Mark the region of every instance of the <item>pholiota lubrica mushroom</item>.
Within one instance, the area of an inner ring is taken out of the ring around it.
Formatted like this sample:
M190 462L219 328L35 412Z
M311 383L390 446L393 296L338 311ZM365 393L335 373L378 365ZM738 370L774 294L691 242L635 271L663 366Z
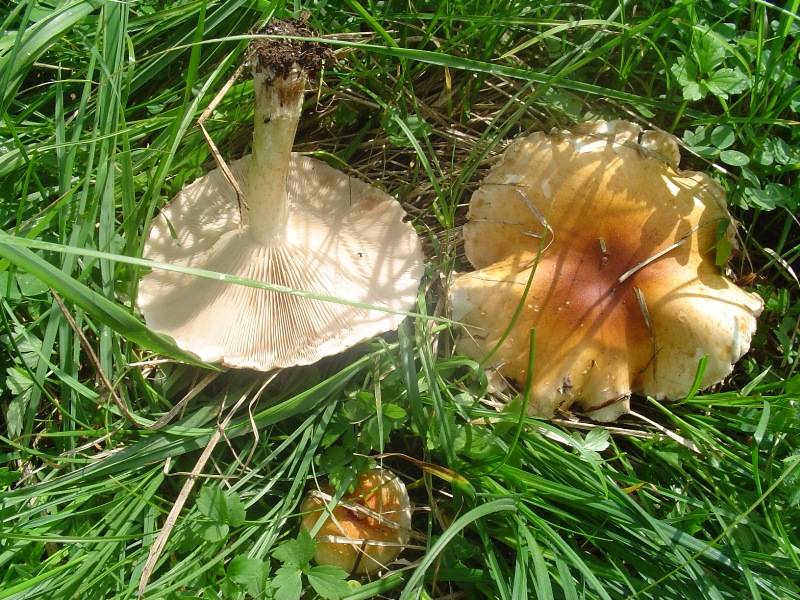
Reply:
M319 161L291 152L301 112L308 72L318 66L322 52L313 43L267 38L256 40L251 48L255 109L252 154L231 163L229 167L243 194L243 207L240 212L238 195L223 173L216 169L185 187L154 220L143 253L146 258L173 265L199 268L344 300L402 311L412 308L423 269L421 246L413 226L403 221L406 215L396 199ZM206 361L236 367L263 370L313 363L376 335L396 328L403 317L396 313L298 296L157 269L142 278L137 302L150 328L173 337L178 345ZM309 35L300 25L282 22L267 29L268 34Z
M723 246L733 244L733 227L722 188L705 174L678 170L679 152L675 139L665 133L646 131L627 121L586 123L570 131L550 134L538 133L513 141L472 197L464 233L466 257L477 270L457 277L449 291L453 318L471 326L460 335L459 350L498 369L501 374L522 384L530 379L529 413L548 418L558 410L577 409L598 421L609 421L628 411L632 392L662 399L679 399L691 390L702 357L707 359L700 386L707 387L727 377L736 361L747 351L763 304L759 296L740 289L722 274L717 262L725 262ZM528 379L530 330L535 330L534 374Z
M315 538L317 542L314 558L318 564L335 566L354 574L370 574L385 568L397 557L409 541L411 529L411 515L410 502L405 484L389 469L375 468L360 475L352 492L345 495L329 514L325 513L331 490L311 491L304 500L300 510L304 513L301 524L303 530L310 532L323 514L325 519Z

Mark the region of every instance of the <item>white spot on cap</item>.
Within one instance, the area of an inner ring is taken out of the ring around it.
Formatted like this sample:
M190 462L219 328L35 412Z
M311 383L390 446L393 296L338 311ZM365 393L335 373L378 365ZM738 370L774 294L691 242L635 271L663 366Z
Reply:
M602 140L582 138L576 138L573 142L575 150L579 153L585 153L589 152L602 151L607 143L607 140Z
M507 174L502 182L503 183L509 185L516 185L523 181L524 177L522 175L514 174Z
M674 196L678 196L680 192L680 187L669 177L663 174L661 177L670 193Z

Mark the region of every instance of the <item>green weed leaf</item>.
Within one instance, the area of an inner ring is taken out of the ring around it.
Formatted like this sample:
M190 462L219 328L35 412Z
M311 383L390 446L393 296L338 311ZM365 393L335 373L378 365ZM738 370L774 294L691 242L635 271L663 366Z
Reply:
M339 600L350 593L350 589L346 581L347 577L347 572L339 568L328 565L320 565L312 567L307 573L309 583L319 596L327 600Z
M688 129L683 132L682 138L686 144L694 149L694 147L705 145L707 142L707 133L708 131L706 126L697 126L694 130Z
M371 393L365 392L358 392L343 405L343 412L349 423L353 424L361 422L369 418L375 414L375 398Z
M278 569L269 586L275 590L274 600L297 600L301 597L302 585L301 577L303 572L294 564L286 564Z
M22 475L19 472L10 470L6 467L0 467L0 488L4 488L20 479Z
M762 189L753 187L746 189L745 194L749 202L753 205L766 210L771 210L777 207L782 207L794 212L800 209L800 198L797 194L793 194L791 189L783 184L775 183L769 183Z
M721 150L728 148L734 144L736 138L733 129L726 125L721 125L714 128L711 133L710 140L712 144Z
M226 522L233 527L238 527L242 525L246 519L246 512L243 504L238 494L234 492L228 492L225 496L225 501L227 514L227 518Z
M583 448L586 450L600 452L606 450L609 446L609 432L603 428L595 428L588 432L583 442Z
M227 568L226 575L233 581L242 585L247 585L253 579L261 576L264 570L264 563L260 559L239 555L232 559Z
M431 125L422 117L415 114L409 115L404 118L400 117L392 113L388 113L384 119L384 127L387 132L387 138L392 145L399 148L406 147L413 147L413 140L429 135L433 129Z
M774 160L774 162L780 165L787 165L795 161L800 159L797 155L797 151L793 152L791 148L782 138L768 138L764 143L764 149Z
M731 166L742 166L747 165L750 161L749 157L744 153L734 150L723 150L720 154L720 160L725 163Z
M221 523L211 522L213 523L202 523L200 526L200 534L202 538L209 542L215 543L225 539L228 535L229 531L228 525Z
M705 94L703 93L697 80L697 71L695 65L684 57L679 57L671 67L671 71L682 88L684 100L693 101L697 101L703 98Z
M198 509L201 513L217 523L238 527L244 522L246 517L244 507L238 495L234 492L225 492L221 488L212 486L204 486L198 495L196 503Z
M710 33L706 33L694 38L692 45L692 51L700 73L707 74L711 72L724 61L726 54L725 47Z
M397 421L401 421L406 419L407 413L403 408L396 404L389 403L383 405L382 408L383 415L388 418Z
M28 297L40 296L48 292L49 289L47 285L37 278L27 273L18 273L16 276L16 281L21 294Z
M312 558L314 554L316 544L307 531L301 530L295 539L288 540L282 543L272 552L272 556L286 565L292 565L298 568L302 568L308 564Z
M733 250L733 246L728 237L727 231L728 233L729 223L726 221L721 221L717 226L716 234L715 255L715 264L720 267L726 265L732 254Z
M750 86L750 81L744 72L737 68L724 68L710 74L705 82L710 92L726 100L730 94L737 94L746 91Z
M224 493L220 488L208 485L203 487L198 495L196 503L198 510L204 515L217 522L225 522L226 511Z
M12 393L13 397L7 408L6 415L6 427L9 438L15 438L22 432L24 420L24 416L30 401L31 394L33 387L33 382L25 369L16 366L7 368L6 388Z

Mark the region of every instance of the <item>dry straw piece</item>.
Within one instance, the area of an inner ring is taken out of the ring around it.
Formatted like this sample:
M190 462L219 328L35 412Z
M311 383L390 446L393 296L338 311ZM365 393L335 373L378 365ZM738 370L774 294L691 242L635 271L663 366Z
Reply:
M316 536L317 544L314 558L318 564L335 566L355 574L370 574L385 568L394 560L408 543L411 531L411 515L410 502L406 488L400 479L388 469L376 468L363 473L358 479L353 492L344 496L341 503L335 506L331 512L323 517L325 520ZM330 496L328 491L309 493L304 500L301 509L304 514L301 524L302 529L310 532L324 512Z
M708 357L700 387L708 387L730 374L733 365L748 349L763 303L759 296L744 291L727 279L715 262L717 243L733 244L734 231L722 188L704 173L678 171L679 152L675 138L661 132L645 131L627 121L586 123L571 131L552 134L537 133L513 142L473 196L464 233L466 256L477 271L457 276L450 291L453 318L473 327L459 338L458 349L480 361L498 344L518 306L523 310L488 365L522 384L528 377L530 330L536 329L535 361L530 393L529 413L549 418L558 410L579 409L598 421L611 421L628 411L632 392L669 400L682 397L691 389L701 357ZM522 297L532 275L529 294Z
M394 198L321 162L290 152L301 113L308 68L315 67L323 53L317 47L292 41L266 39L255 42L251 52L256 106L252 154L230 164L230 171L243 195L243 209L234 187L220 170L214 170L185 187L153 222L143 253L146 258L164 263L209 270L396 311L408 310L413 306L423 267L420 242L412 225L404 222L405 212ZM393 313L271 291L156 269L142 279L137 302L150 328L173 337L178 345L206 361L260 370L312 363L396 327L404 316ZM285 23L273 26L269 33L309 35L295 25Z

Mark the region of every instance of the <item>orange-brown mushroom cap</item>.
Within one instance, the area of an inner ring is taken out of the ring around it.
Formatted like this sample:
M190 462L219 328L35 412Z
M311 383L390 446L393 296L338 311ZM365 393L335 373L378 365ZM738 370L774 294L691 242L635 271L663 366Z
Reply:
M634 124L620 121L592 123L554 136L537 133L513 142L473 196L464 232L466 256L478 270L457 277L450 291L453 318L473 327L460 336L458 349L480 361L497 344L521 302L523 311L489 363L506 376L523 383L527 377L530 329L536 329L535 364L530 393L530 413L547 417L574 404L597 420L612 420L627 411L631 392L676 399L690 391L701 357L708 358L701 386L705 387L722 380L748 348L763 304L759 296L743 291L722 275L714 259L719 232L730 241L733 229L722 189L704 173L676 171L679 154L674 138L663 133L642 131ZM535 265L528 297L522 296Z
M411 529L410 501L405 486L397 476L387 469L373 469L362 474L359 478L353 492L346 495L327 517L316 537L315 561L319 564L335 566L356 574L369 574L384 568L396 558L408 542ZM325 509L329 497L326 490L323 494L312 492L305 497L301 510L305 513L300 526L307 531L311 531Z

